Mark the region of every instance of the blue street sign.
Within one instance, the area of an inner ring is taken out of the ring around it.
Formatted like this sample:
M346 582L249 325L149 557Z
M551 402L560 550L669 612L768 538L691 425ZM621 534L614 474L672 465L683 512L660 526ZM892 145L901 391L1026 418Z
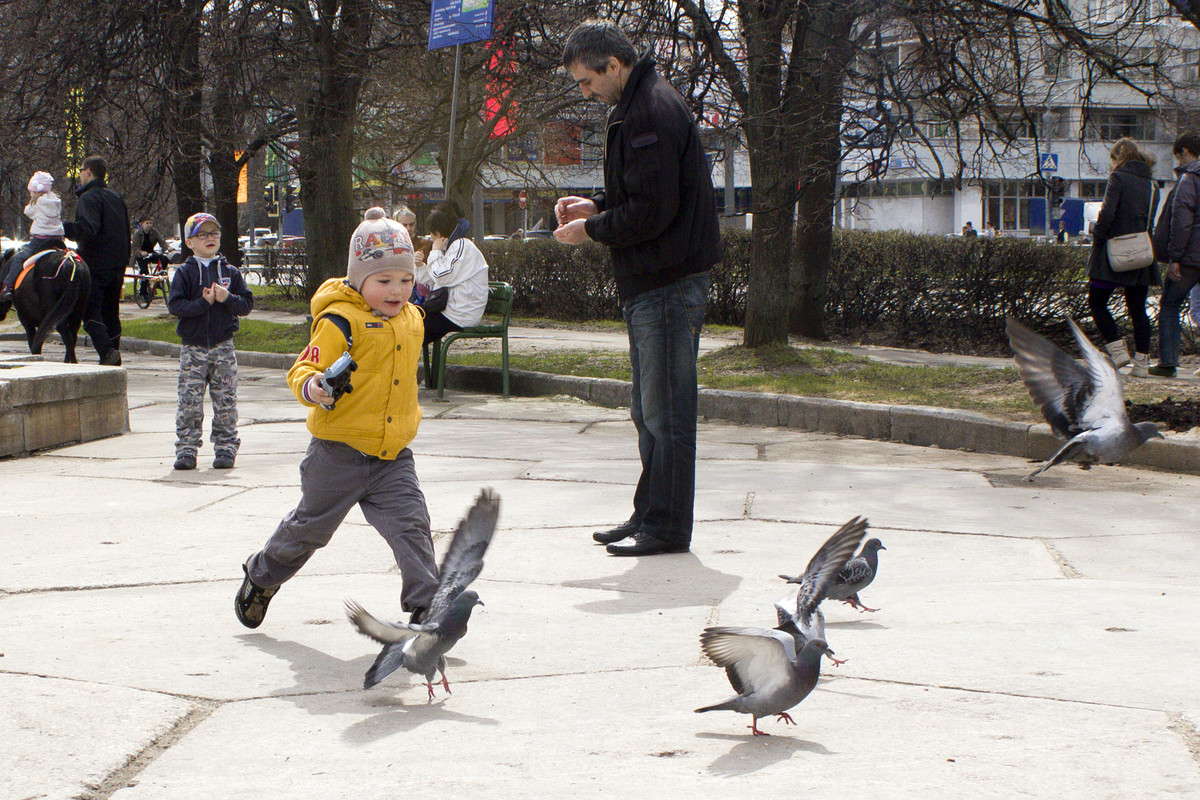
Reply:
M1039 153L1039 172L1057 172L1058 168L1058 155L1049 153Z
M432 5L428 49L432 50L455 45L491 39L492 35L494 12L494 0L433 0Z

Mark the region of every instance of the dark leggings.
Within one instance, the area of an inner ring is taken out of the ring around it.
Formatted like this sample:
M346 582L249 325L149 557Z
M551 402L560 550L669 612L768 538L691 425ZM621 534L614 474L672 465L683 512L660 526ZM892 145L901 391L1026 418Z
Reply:
M428 312L425 321L425 326L424 343L427 344L439 340L449 333L462 330L462 328L448 319L440 312Z
M1108 308L1109 301L1117 288L1123 288L1127 312L1133 326L1135 352L1146 354L1150 353L1151 327L1146 309L1148 286L1134 286L1102 288L1089 284L1088 298L1089 306L1092 317L1106 343L1122 340L1122 335L1118 326Z

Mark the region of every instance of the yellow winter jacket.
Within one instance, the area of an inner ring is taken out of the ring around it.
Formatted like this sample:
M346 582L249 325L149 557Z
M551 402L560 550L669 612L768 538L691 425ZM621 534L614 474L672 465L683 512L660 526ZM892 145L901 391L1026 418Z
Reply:
M310 407L306 425L315 438L342 442L366 454L388 460L394 459L415 438L421 418L416 375L424 329L423 312L413 305L407 305L393 319L375 315L360 294L339 277L322 283L310 303L313 322L310 342L286 376L291 389L303 405ZM347 349L343 332L325 317L333 313L351 323L352 343L348 350L358 365L351 378L352 390L338 399L333 410L327 410L309 398L305 390L309 379L331 366Z

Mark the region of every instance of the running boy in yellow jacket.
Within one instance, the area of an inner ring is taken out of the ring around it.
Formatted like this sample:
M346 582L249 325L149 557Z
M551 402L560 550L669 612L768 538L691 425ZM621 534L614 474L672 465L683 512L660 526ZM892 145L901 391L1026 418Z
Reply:
M243 625L253 629L262 624L270 599L332 536L355 503L392 549L403 580L401 605L417 622L435 594L438 578L426 503L416 476L412 451L408 449L423 415L417 399L417 363L423 340L423 312L407 303L413 289L413 247L406 230L378 208L371 208L354 233L349 250L347 278L326 280L311 300L312 338L288 374L288 382L300 402L309 408L307 426L314 437L300 466L302 497L297 507L286 515L261 551L254 554L243 565L245 578L235 600L235 613ZM324 371L347 351L357 363L349 392L335 399L319 384Z

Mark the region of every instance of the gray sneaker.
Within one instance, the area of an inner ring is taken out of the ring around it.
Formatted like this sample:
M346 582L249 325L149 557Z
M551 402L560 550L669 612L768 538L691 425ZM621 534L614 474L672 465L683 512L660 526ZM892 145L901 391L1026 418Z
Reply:
M265 619L265 615L271 598L277 593L279 587L266 588L260 587L253 583L248 574L249 559L242 565L245 577L235 599L235 613L238 619L245 627L253 629L259 627Z

